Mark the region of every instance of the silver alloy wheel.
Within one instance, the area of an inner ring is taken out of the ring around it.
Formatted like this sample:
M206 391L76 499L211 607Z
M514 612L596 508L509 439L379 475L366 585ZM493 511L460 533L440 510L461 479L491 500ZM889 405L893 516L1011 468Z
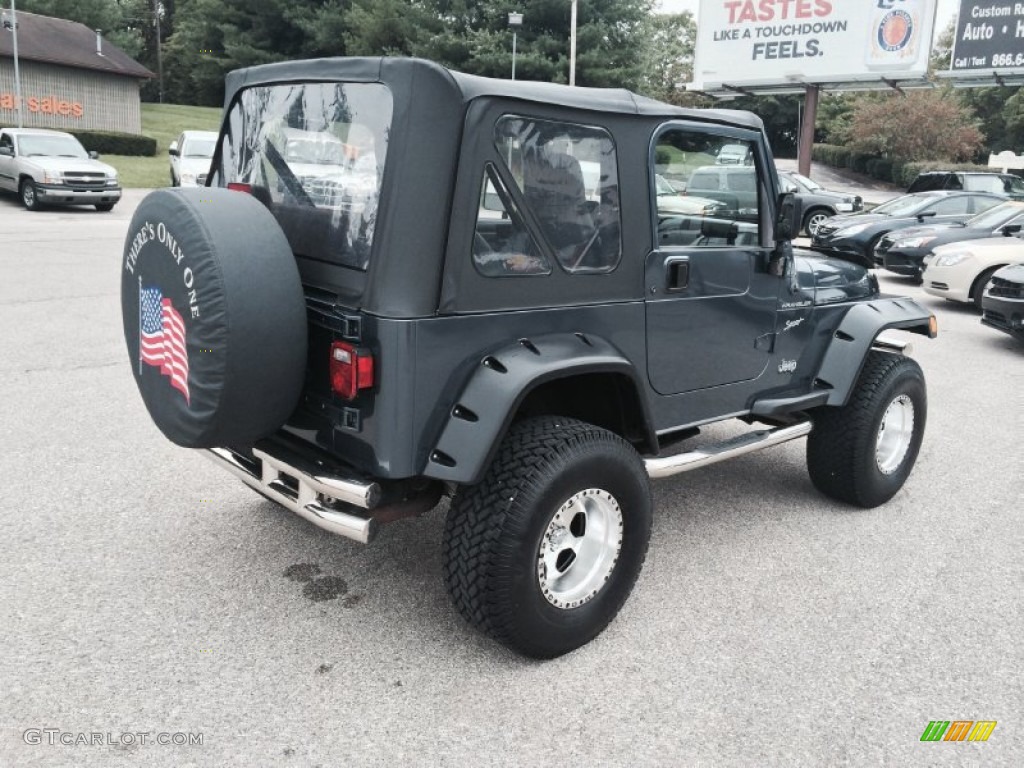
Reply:
M890 403L883 416L879 429L876 446L876 463L880 471L886 475L891 475L900 467L911 445L914 432L914 406L910 397L902 393Z
M543 536L538 554L537 573L540 588L548 602L561 609L572 609L584 604L597 595L609 578L621 551L623 526L622 512L617 500L607 491L592 488L578 492L562 504L549 523Z
M35 203L35 190L31 182L24 182L22 186L22 201L26 208L32 208Z
M808 218L805 228L809 236L814 236L820 227L829 217L826 213L817 213Z

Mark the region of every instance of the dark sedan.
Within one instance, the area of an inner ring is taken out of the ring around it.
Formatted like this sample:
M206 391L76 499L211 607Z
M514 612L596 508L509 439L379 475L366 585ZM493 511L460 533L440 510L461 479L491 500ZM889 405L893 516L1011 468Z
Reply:
M960 241L988 238L1017 231L1024 223L1024 202L1008 201L993 207L961 223L945 224L909 228L883 236L879 241L874 251L875 260L877 264L894 273L919 279L924 269L923 260L937 246Z
M809 236L813 236L825 221L836 214L857 212L863 209L863 202L860 196L827 190L807 177L793 171L779 171L780 185L784 191L795 192L801 203L801 209L803 213L802 228Z
M983 312L982 323L1009 334L1024 342L1024 263L1005 267L995 272L983 294L981 303Z
M867 268L875 266L874 249L882 237L890 232L924 224L925 222L944 223L959 223L998 204L1006 201L1006 197L985 193L950 191L935 191L905 195L887 202L870 211L832 217L820 226L812 239L812 249L850 260Z

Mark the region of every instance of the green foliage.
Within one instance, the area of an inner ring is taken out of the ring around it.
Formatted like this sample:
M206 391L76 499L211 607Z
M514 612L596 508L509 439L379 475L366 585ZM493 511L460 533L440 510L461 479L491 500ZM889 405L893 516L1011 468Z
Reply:
M948 91L922 90L903 94L867 95L858 96L854 104L850 130L851 144L855 150L877 156L898 157L906 161L938 160L948 162L961 161L972 157L982 148L983 136L974 124L973 113L962 105L954 94Z
M110 154L130 156L152 156L156 154L157 148L157 140L147 136L108 131L76 130L69 130L82 144L87 151L95 151L101 154Z
M148 3L144 0L76 0L72 2L65 0L19 0L16 5L18 11L27 12L79 22L94 30L98 29L102 31L105 38L123 50L130 56L137 58L143 52L144 40L140 29L139 16L140 10L145 13Z
M812 151L812 160L838 168L844 168L849 167L849 162L851 151L848 147L828 144L814 144Z
M819 101L817 117L816 139L832 145L844 145L849 143L854 101L854 97L848 94L829 95L825 93Z
M764 121L766 133L774 154L779 157L796 157L799 132L798 123L803 97L794 95L741 97L724 105L730 108L752 111Z
M691 81L696 33L696 24L690 12L675 14L651 14L643 21L640 35L644 42L641 51L641 74L638 88L641 93L655 99L681 106L693 106L703 101L703 97L685 92L684 83Z

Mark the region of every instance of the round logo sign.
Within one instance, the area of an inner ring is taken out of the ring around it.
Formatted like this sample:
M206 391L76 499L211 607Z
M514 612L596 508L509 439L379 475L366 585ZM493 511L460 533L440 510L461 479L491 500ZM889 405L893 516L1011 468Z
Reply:
M896 52L904 49L911 41L914 31L914 22L912 16L904 10L892 10L884 16L879 25L877 35L878 46L886 52Z

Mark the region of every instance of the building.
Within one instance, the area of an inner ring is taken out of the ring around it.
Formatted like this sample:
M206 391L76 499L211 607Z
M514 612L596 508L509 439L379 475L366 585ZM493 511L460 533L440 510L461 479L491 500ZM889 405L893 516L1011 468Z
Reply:
M18 58L20 72L23 122L25 127L43 127L67 130L106 130L141 134L140 87L144 80L153 77L153 73L83 24L36 14L17 12ZM4 12L4 28L0 30L0 125L17 125L16 96L13 51L13 35L10 29L10 13Z

